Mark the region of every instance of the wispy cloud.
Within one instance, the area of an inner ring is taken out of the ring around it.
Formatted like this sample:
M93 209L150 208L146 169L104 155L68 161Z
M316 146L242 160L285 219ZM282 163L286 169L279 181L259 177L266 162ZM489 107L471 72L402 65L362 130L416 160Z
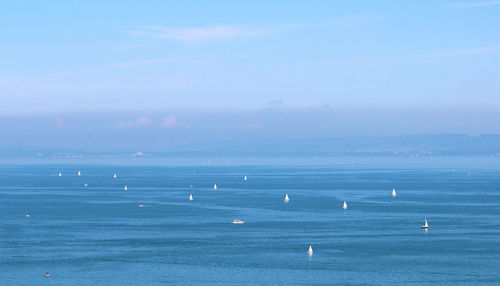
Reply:
M170 128L174 127L178 124L175 116L167 116L169 117L164 117L162 120L161 126L165 128Z
M158 26L146 26L138 30L129 31L130 34L134 35L173 40L185 42L205 42L235 38L259 36L267 36L290 30L318 28L325 27L355 27L367 22L382 18L386 18L379 15L360 15L356 16L340 18L336 18L313 22L302 22L268 26L256 28L252 28L228 25L224 26L184 28L177 28Z
M478 48L474 49L458 50L445 52L437 53L433 56L444 57L465 56L474 55L478 55L495 54L500 53L500 48Z
M120 128L124 128L137 127L146 126L150 124L151 122L151 120L146 117L141 117L134 121L121 122L117 123L116 127Z
M482 7L495 6L500 5L500 1L484 1L482 2L462 2L452 3L451 2L450 7L455 8L477 8Z
M64 123L61 118L57 117L55 120L55 125L56 129L60 129L64 127Z
M259 123L245 123L247 124L242 124L243 128L250 129L259 129L263 127L263 124Z
M270 31L263 29L252 29L230 26L220 26L204 28L171 28L156 26L146 26L143 30L133 31L130 32L131 34L138 35L182 41L189 42L203 42L215 40L220 40L229 38L248 37L248 36L265 35L270 33Z
M206 64L211 62L208 60L195 59L183 58L153 58L149 59L139 59L121 62L106 64L100 66L96 66L91 68L81 69L68 72L49 74L49 76L52 75L58 76L61 75L72 75L89 73L98 72L121 69L132 68L155 65L180 64Z
M283 100L279 99L275 100L268 102L268 106L274 107L278 106L282 106L284 104Z
M191 125L190 123L186 123L180 122L177 120L176 116L172 115L163 118L161 123L160 126L164 128L169 128L182 127L191 127Z

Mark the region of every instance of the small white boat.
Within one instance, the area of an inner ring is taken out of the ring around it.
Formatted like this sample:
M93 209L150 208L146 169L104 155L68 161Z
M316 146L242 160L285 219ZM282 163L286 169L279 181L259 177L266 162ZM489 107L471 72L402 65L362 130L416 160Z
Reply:
M428 225L427 219L425 217L425 224L422 226L420 227L423 229L428 229L429 226Z
M46 277L50 277L52 275L48 272L47 272L43 275Z
M395 188L393 188L392 195L392 197L396 197L397 195L396 190L395 192Z
M84 187L88 187L88 184L86 183L85 182Z
M58 176L61 177L62 175L61 171L60 173L59 171Z
M314 255L313 254L313 250L311 245L310 244L308 251L307 252L309 255L310 256Z
M213 189L216 190L217 190L217 186L218 185L214 184Z
M194 199L191 193L189 196L189 200L191 201L195 200Z
M233 224L244 224L245 222L245 221L237 219L234 219L233 222Z
M128 190L128 186L126 185L125 184L124 191L127 191Z
M286 203L288 203L290 200L288 194L285 194L284 201Z
M244 178L244 181L247 181L247 176L245 174Z
M116 173L114 173L113 178L116 179L117 177Z
M141 208L145 206L141 204L138 204L138 207L142 207Z
M79 170L77 174L79 176L81 176L81 172Z
M348 207L346 201L344 201L342 209L343 208L345 211Z
M26 218L30 218L30 214L26 214Z

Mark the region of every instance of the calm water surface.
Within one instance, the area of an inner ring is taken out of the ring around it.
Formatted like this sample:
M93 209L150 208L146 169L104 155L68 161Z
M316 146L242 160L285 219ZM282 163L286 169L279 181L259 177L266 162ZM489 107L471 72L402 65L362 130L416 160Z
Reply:
M381 167L309 166L168 166L44 165L5 165L0 167L0 279L1 285L163 285L167 284L234 285L329 285L333 284L356 285L500 285L500 168L487 168L478 165L464 168L385 166ZM425 216L429 222L429 231L420 230ZM231 224L234 218L245 220L243 225ZM311 244L315 254L310 258L306 253ZM290 194L290 204L283 203L285 193ZM341 208L344 199L349 204L348 211ZM390 195L394 186L398 194L395 199ZM53 275L49 279L42 275L47 271ZM215 182L219 187L217 191L210 189ZM191 192L195 201L187 200Z

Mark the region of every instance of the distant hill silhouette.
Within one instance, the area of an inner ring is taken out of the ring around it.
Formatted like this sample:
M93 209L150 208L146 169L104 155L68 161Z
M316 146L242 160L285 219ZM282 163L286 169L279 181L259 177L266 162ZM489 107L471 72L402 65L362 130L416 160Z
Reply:
M101 150L53 149L5 150L1 153L0 158L13 158L17 157L74 159L85 158L98 158L102 159L111 158L139 157L146 158L216 156L349 156L409 156L413 157L428 156L500 156L500 135L488 135L472 136L457 134L445 134L443 135L408 135L384 137L355 137L333 138L287 139L230 140L226 140L207 142L201 142L196 144L182 145L147 150L139 146L134 150L123 150L116 152L111 152L107 150Z
M181 146L175 149L179 152L185 152L195 154L215 154L250 155L342 155L407 156L454 155L500 155L500 135L488 135L472 136L457 134L447 134L443 135L410 135L383 137L356 137L301 139L278 139L244 140L222 141L206 143L201 145L196 144Z

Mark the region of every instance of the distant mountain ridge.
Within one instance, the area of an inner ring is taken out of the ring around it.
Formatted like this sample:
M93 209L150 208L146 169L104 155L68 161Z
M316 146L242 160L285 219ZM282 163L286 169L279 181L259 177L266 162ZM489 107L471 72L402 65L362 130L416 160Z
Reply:
M179 157L216 156L483 156L500 156L500 134L472 136L459 134L445 134L441 135L407 135L383 137L352 137L330 138L283 139L224 140L174 146L163 149L146 149L137 145L135 150L125 150L116 152L107 150L76 150L64 148L37 150L32 148L28 150L5 150L1 153L0 157L14 157L18 156L54 158L100 158L104 159L112 157Z
M384 137L354 137L332 138L290 139L231 140L206 143L201 146L195 144L180 146L178 151L202 154L225 154L230 153L236 155L329 155L342 155L419 156L442 155L500 155L500 135L487 135L473 136L458 134L446 134L444 135L407 135Z

